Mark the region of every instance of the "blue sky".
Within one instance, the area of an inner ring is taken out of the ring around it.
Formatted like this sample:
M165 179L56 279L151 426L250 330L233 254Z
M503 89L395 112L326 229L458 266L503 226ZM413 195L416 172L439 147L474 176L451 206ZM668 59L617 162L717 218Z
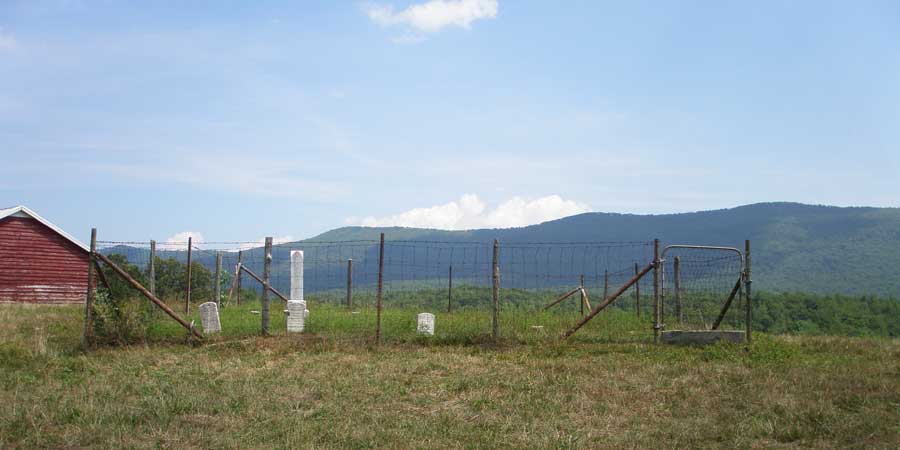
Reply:
M249 2L0 1L0 207L24 203L82 239L95 225L104 239L166 239L190 231L209 241L256 240L264 236L303 238L346 224L398 224L457 228L522 225L582 211L661 213L721 208L762 201L792 201L840 205L899 206L900 198L900 2L644 2L472 0Z

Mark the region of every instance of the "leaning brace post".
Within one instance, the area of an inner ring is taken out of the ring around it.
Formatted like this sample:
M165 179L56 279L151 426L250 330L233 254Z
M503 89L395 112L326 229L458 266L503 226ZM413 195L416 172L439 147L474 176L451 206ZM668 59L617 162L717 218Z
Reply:
M83 346L85 352L89 351L91 346L93 326L92 313L94 290L94 267L96 263L95 255L96 251L96 240L97 232L96 228L91 228L91 234L90 251L87 272L87 286L85 306L84 317Z
M383 300L383 285L384 263L384 233L380 233L379 256L379 263L377 287L376 324L376 329L375 342L376 344L380 343L381 331L382 302Z
M748 344L752 342L752 308L751 306L752 302L751 287L752 283L751 270L751 250L750 241L749 239L745 241L745 278L746 300L746 315L745 319L746 325L746 334L745 339Z
M681 264L680 256L676 256L674 259L674 267L675 311L675 315L679 323L683 323L683 311L681 287L680 268L680 262Z
M94 267L96 271L98 277L101 283L111 295L111 286L103 271L102 271L98 261L94 260Z
M270 277L272 254L272 237L266 237L265 240L264 259L263 282L263 292L261 298L261 332L263 336L268 335L269 329L269 299Z
M191 286L192 252L192 238L188 236L187 251L187 259L186 282L185 311L185 314L189 314L189 307L191 299Z
M149 281L149 289L152 295L156 295L155 270L156 240L150 240L149 271L148 275Z
M493 296L492 311L492 335L494 339L498 339L500 336L500 281L499 254L499 241L495 239L493 245L492 272L492 282L493 286L492 291Z
M175 313L172 309L152 294L143 286L126 272L100 252L94 255L114 271L123 279L136 289L149 300L155 304L186 329L192 334L198 338L202 338L202 335L186 321Z
M346 298L346 306L351 309L353 305L352 298L352 269L353 271L352 265L353 261L352 258L347 260L347 275Z
M214 279L214 296L217 307L221 307L221 278L222 260L222 256L221 252L217 251L216 254L215 272Z
M634 288L636 315L639 319L641 315L640 302L640 282L635 284ZM636 276L639 272L639 267L638 263L634 263L634 273Z
M576 293L580 291L582 292L582 300L584 296L584 290L579 286L565 293L549 304L542 309L546 310L558 304Z
M731 305L735 296L739 291L743 282L744 273L739 275L739 276L734 286L724 304L718 316L711 329L713 330L717 330L724 318Z
M564 333L563 337L566 338L570 336L603 310L605 308L611 304L634 284L636 283L651 270L652 270L654 266L653 262L647 266L624 285L597 306L591 310L589 314L581 319L575 326Z
M239 265L239 269L243 272L249 275L258 282L265 288L266 284L263 278L256 274L250 269L243 265ZM276 289L270 284L268 287L268 291L275 295L285 303L287 303L290 299Z
M584 282L584 274L580 274L580 292L581 290L580 299L580 312L581 316L584 316L585 297Z
M452 278L453 274L452 265L449 266L448 283L448 297L447 312L450 313L452 308Z
M660 276L659 239L654 239L654 256L652 265L653 269L653 285L654 295L653 301L654 323L653 327L654 343L657 343L660 330L660 287L659 282Z

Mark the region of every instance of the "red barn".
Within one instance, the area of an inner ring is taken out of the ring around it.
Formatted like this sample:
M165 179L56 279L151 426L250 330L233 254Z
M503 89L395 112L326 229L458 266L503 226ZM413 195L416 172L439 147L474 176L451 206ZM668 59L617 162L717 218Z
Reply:
M39 303L43 304L76 303L84 302L87 286L87 271L89 260L89 248L53 224L24 206L17 206L12 208L0 209L0 303Z

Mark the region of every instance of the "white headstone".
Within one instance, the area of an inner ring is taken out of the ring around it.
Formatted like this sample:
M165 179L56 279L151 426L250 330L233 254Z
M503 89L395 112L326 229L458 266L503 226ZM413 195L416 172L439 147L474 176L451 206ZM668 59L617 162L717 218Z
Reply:
M221 332L221 328L218 311L218 305L214 302L206 302L199 305L199 308L203 330L205 334Z
M305 301L291 300L287 302L287 318L286 320L288 332L303 332L304 330L306 318L308 317L308 312Z
M304 258L304 252L301 250L291 251L291 276L290 299L298 301L304 301L303 276L304 266L303 268Z
M434 335L435 325L435 316L430 313L420 313L417 317L417 332L420 333L430 335Z

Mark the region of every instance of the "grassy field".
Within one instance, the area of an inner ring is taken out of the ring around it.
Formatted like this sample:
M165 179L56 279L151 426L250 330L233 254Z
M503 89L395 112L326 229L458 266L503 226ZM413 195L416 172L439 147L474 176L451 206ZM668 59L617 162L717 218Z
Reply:
M470 317L453 326L452 319L439 317L437 339L395 338L379 348L335 330L354 322L333 311L334 324L327 324L322 310L305 335L236 339L221 338L196 346L175 343L101 348L86 356L79 351L81 324L79 308L4 306L0 310L0 448L730 448L900 448L900 344L897 340L757 336L752 347L721 345L704 348L676 348L647 344L637 327L634 341L611 339L600 323L590 325L575 340L560 343L545 329L503 324L513 337L497 344L452 333L467 324L482 330L485 319ZM401 336L410 318L400 312L385 321L387 331ZM628 327L628 321L607 321ZM571 316L558 320L569 325Z
M459 308L450 313L432 308L398 307L384 307L382 314L382 343L457 344L477 344L489 340L492 328L491 310L478 308ZM547 311L510 307L503 310L500 316L500 327L505 342L522 344L544 342L561 334L575 324L581 316L572 305ZM311 334L330 341L351 341L363 345L372 341L375 334L377 317L375 308L369 307L353 308L317 303L305 329ZM610 307L592 321L596 326L581 329L576 339L597 342L652 342L652 328L649 312L640 319L632 312ZM221 333L207 338L214 342L257 336L261 331L260 304L257 302L225 307L220 310ZM183 342L186 330L167 316L157 313L147 332L147 339L156 342ZM270 335L285 334L286 319L283 303L275 302L270 305ZM435 336L427 338L416 334L416 317L419 312L430 312L435 315L436 325ZM185 318L200 327L201 319L195 307Z

